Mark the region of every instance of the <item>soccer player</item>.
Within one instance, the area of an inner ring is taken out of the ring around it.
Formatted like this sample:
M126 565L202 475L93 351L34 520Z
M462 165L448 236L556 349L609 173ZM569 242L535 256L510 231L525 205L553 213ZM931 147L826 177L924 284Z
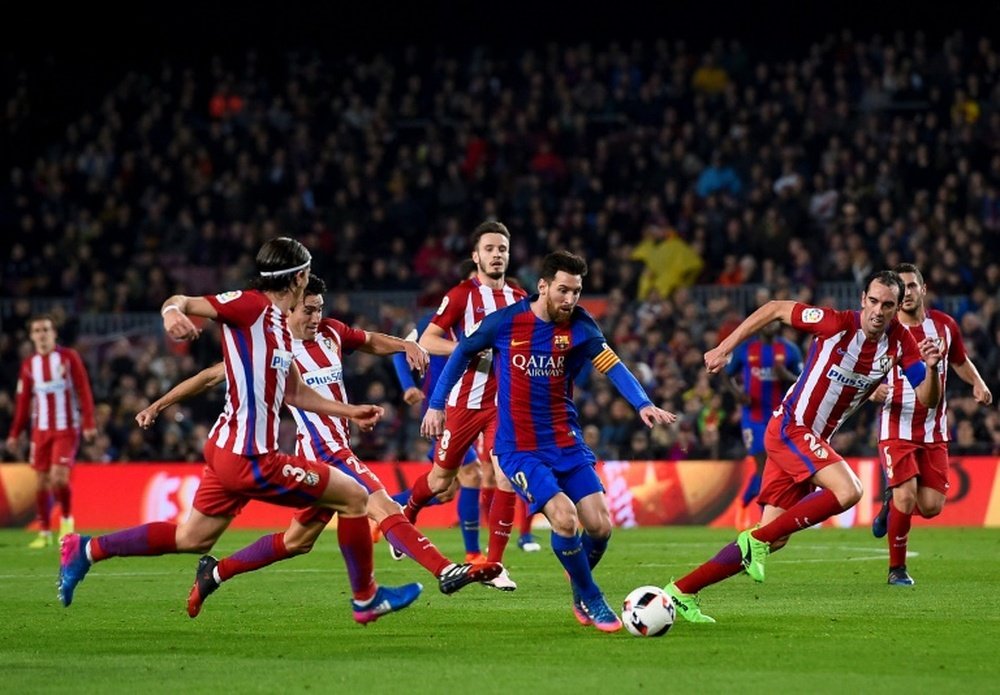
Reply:
M905 263L895 267L906 287L898 317L900 322L917 340L930 339L936 341L942 354L936 373L943 396L937 407L928 407L921 403L897 366L889 372L885 382L876 389L871 399L883 403L879 426L879 454L888 482L881 511L872 523L873 534L879 539L888 533L889 560L888 585L907 586L915 583L906 568L906 553L912 516L915 511L926 519L940 514L945 503L949 472L946 385L949 362L961 379L973 387L973 397L977 402L989 406L992 402L992 395L976 367L968 356L957 324L948 314L925 307L926 285L921 272L914 264Z
M249 289L201 297L174 295L161 308L166 334L177 340L193 340L201 333L190 316L217 320L221 326L227 389L224 409L210 432L204 450L206 465L188 517L183 523L155 522L97 537L69 534L61 542L59 597L65 607L71 605L76 588L94 564L114 556L149 556L183 552L206 553L251 498L283 506L329 508L340 514L337 532L352 591L352 608L354 620L363 624L412 604L423 589L418 582L397 588L379 586L374 579L371 538L366 514L367 494L353 479L328 465L277 451L279 412L283 403L309 411L354 420L361 428L372 428L381 416L381 409L373 405L350 405L325 398L305 384L293 357L294 346L285 314L301 301L312 259L303 245L287 237L266 241L256 256L257 277L252 280ZM233 560L248 566L284 552L287 535L277 534L233 556Z
M324 462L362 486L368 493L367 514L391 543L435 575L442 593L450 594L467 585L496 575L502 570L499 564L475 566L452 563L402 515L400 506L390 498L380 480L351 450L349 425L346 419L307 411L297 407L290 407L297 426L296 454L312 461ZM333 401L347 404L347 396L343 381L343 355L354 350L377 355L402 354L412 368L422 371L427 368L428 354L415 341L405 341L393 336L351 328L333 318L323 319L323 295L326 291L325 282L311 274L302 301L289 312L288 324L293 340L293 357L306 385ZM250 546L220 561L208 555L201 558L188 601L188 613L192 618L198 615L205 599L224 582L241 573L256 570L278 561L309 552L332 517L332 509L308 508L297 514L285 532L263 537ZM220 363L181 383L136 416L141 427L148 428L163 409L225 381L225 363Z
M461 341L449 360L434 391L421 428L424 436L440 436L448 419L443 409L453 386L461 379L470 361L486 350L493 350L498 399L495 453L502 471L528 503L531 513L542 511L552 526L551 547L570 578L573 596L572 609L579 622L611 633L623 626L591 574L605 552L611 532L610 516L602 484L594 468L596 457L585 443L572 397L572 381L587 360L609 377L621 394L634 406L647 426L674 421L676 416L653 405L634 376L607 345L597 322L578 304L587 265L583 259L565 251L548 254L543 261L537 294L487 316L475 331ZM583 524L584 534L578 534L578 523Z
M709 373L721 371L733 350L750 336L775 319L814 336L803 370L769 423L764 437L767 456L759 500L763 508L761 526L741 532L736 541L725 546L714 558L665 588L680 614L691 622L715 622L701 612L696 595L701 589L745 570L754 581L764 581L766 557L786 544L790 534L816 524L855 505L862 496L862 484L844 460L829 444L830 438L897 364L922 403L931 407L940 401L940 381L925 378L928 369L935 369L941 357L936 341L925 339L919 343L895 318L904 294L903 282L894 271L879 271L870 277L861 295L861 311L840 311L788 301L770 301L747 317L736 330L703 356Z
M742 495L742 505L745 510L759 493L766 454L764 447L764 434L769 419L780 403L784 393L783 385L794 381L801 370L801 352L794 343L778 335L780 321L773 321L762 328L759 334L738 346L733 352L731 360L726 368L727 384L738 402L742 404L741 426L744 443L748 454L755 459L756 469ZM740 375L740 383L735 379Z
M458 486L457 512L464 546L466 562L479 563L488 561L481 551L479 536L480 526L480 491L486 478L495 487L495 481L492 475L492 461L482 462L474 444L466 452L454 481ZM411 367L400 352L392 357L398 382L403 391L404 401L409 405L424 403L422 410L426 411L426 399L432 391L447 358L441 355L431 355L428 369L423 374L419 386L414 379ZM416 340L427 328L435 314L432 312L420 318L407 340ZM477 275L478 265L471 259L465 259L460 265L459 276L469 280ZM404 555L389 544L394 558L401 559ZM432 446L428 456L432 464L435 460L436 446ZM408 492L404 497L394 497L402 504L406 504L410 496ZM441 501L443 493L436 496Z
M78 352L56 344L57 333L52 316L39 315L28 320L29 336L36 352L22 362L17 386L15 414L5 444L8 451L15 452L21 433L31 424L30 463L37 476L36 500L37 516L40 526L39 535L28 544L31 549L44 548L53 544L50 522L52 496L59 502L61 514L59 539L74 531L70 474L75 460L81 429L84 439L90 443L96 435L93 399L87 371Z
M485 351L471 360L466 371L449 395L445 426L436 444L436 457L430 471L416 480L404 510L408 518L415 523L420 510L436 495L448 489L457 475L467 450L483 434L483 451L492 456L497 421L496 380L492 370L492 352ZM477 267L476 276L460 283L446 294L435 315L418 341L433 355L449 356L458 344L450 337L469 335L482 320L500 308L510 305L523 298L526 292L505 280L509 261L509 232L503 223L488 221L476 226L471 239L471 257ZM516 496L510 483L498 472L494 496L489 508L489 535L487 561L501 562L513 528ZM485 584L502 591L514 591L517 586L505 569L500 575Z

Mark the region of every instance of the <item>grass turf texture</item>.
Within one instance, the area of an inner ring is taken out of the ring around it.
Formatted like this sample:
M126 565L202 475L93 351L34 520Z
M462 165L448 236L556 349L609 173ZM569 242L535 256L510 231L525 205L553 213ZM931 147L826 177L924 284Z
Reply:
M742 575L702 591L702 609L720 622L711 626L679 622L662 639L638 639L623 632L609 636L578 625L570 613L570 592L543 532L543 552L527 554L510 545L507 564L520 589L510 595L473 585L450 597L440 594L432 577L410 561L391 562L384 540L375 546L377 576L386 585L421 580L425 592L411 608L362 628L350 619L346 574L333 534L325 534L312 554L233 579L211 597L197 620L187 618L185 604L197 556L113 559L96 566L78 588L73 606L65 610L56 598L58 549L27 550L28 533L0 530L0 670L4 692L254 692L437 693L461 689L477 693L558 692L880 692L996 692L1000 600L996 590L996 558L1000 556L1000 530L919 528L913 534L909 565L916 587L887 587L885 545L863 529L806 531L768 562L768 582L758 586ZM618 530L596 576L615 608L632 588L645 584L664 584L714 554L735 533L694 527ZM229 531L215 549L219 557L247 544L259 534ZM444 551L459 557L458 531L437 529L431 535Z

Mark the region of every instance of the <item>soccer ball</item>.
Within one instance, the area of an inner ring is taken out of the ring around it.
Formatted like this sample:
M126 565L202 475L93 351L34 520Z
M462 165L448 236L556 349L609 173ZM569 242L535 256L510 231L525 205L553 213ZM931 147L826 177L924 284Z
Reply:
M671 598L662 588L654 586L643 586L632 590L624 600L621 618L626 628L631 634L641 637L658 637L667 633L675 621L675 608Z

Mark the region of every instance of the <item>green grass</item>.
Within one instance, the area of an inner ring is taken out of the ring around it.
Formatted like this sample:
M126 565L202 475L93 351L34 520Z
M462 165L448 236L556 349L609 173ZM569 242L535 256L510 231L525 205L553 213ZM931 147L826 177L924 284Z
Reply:
M711 626L679 622L663 639L640 639L578 626L569 611L569 590L550 551L528 555L512 547L507 564L521 588L507 595L474 585L451 597L440 595L432 578L411 562L392 563L382 542L376 546L377 574L384 584L424 581L425 593L410 609L363 628L350 620L346 576L333 534L326 534L313 553L233 580L210 598L198 620L190 620L183 609L197 559L193 556L112 560L95 567L78 589L73 607L65 610L56 599L57 550L29 551L24 547L30 536L20 531L0 530L0 691L11 693L213 692L436 693L459 690L473 693L716 692L875 692L879 693L996 692L1000 616L996 560L1000 555L1000 530L923 528L913 532L909 567L918 584L910 589L885 585L886 547L863 530L825 530L804 532L768 562L768 583L758 586L742 575L702 592L702 609L720 622ZM665 583L712 555L734 532L685 527L617 531L597 577L614 606L636 585ZM230 531L215 550L222 556L251 541L257 534ZM444 529L431 534L445 552L459 553L458 531Z

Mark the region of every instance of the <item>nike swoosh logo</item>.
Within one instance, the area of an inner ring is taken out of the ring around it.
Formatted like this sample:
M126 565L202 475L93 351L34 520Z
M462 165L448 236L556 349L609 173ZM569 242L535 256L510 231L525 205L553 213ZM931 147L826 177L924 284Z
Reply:
M508 522L498 521L498 525L505 527L511 527L513 524L513 522Z
M510 343L510 347L515 347L526 344L530 342L530 340L514 340L512 339Z
M895 538L896 543L897 542L901 542L906 540L907 538L907 536L901 536L903 537L897 536Z

